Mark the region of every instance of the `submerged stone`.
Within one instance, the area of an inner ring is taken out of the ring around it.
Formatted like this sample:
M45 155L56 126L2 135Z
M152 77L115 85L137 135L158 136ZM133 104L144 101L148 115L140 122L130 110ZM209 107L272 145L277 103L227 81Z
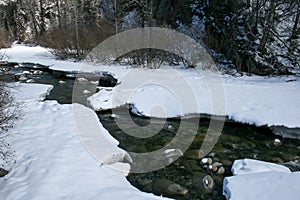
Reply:
M115 87L117 85L118 81L113 75L108 73L109 72L104 72L100 77L99 81L98 86L105 87Z
M157 179L154 181L153 188L153 192L158 195L162 195L167 197L171 197L183 195L183 196L187 194L188 192L188 190L184 187L172 181L164 179Z
M204 195L212 192L214 187L214 182L213 178L209 175L200 173L201 174L197 174L193 177L193 181L194 187L198 190Z

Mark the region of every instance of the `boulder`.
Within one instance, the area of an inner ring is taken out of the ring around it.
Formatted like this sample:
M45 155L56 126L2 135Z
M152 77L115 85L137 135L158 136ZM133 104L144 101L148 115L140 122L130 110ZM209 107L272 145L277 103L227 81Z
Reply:
M193 178L193 181L194 187L204 195L212 192L214 188L214 182L213 178L209 175L200 173L201 174L195 174Z
M100 77L99 81L98 86L105 87L115 87L117 85L118 81L113 75L107 72L103 72L101 76Z
M188 190L180 185L172 181L171 181L164 179L157 179L154 181L153 188L153 192L158 195L162 195L167 197L182 196L186 195L188 192Z

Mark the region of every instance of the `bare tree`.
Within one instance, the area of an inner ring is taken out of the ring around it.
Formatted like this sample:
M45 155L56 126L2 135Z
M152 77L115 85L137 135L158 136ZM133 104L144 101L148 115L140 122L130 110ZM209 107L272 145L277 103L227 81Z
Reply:
M267 14L268 18L265 25L263 29L263 35L260 41L260 43L259 48L258 48L260 52L264 53L265 51L265 47L267 43L270 38L270 34L272 29L273 29L274 25L274 18L276 14L276 5L275 0L270 0L270 5L268 10L269 10Z
M297 36L297 32L299 28L300 14L300 10L299 5L298 7L295 18L294 25L292 30L292 34L291 35L290 40L295 39Z

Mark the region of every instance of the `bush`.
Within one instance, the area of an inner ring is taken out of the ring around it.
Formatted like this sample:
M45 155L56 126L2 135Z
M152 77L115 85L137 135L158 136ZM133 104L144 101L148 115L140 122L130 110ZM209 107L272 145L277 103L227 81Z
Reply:
M13 125L14 121L18 118L17 111L17 107L18 107L14 100L13 96L10 91L11 88L4 82L0 81L0 168L3 167L7 166L10 162L13 154L9 147L9 145L6 141L8 130L13 127Z
M66 27L62 29L56 27L49 31L49 32L38 39L39 43L43 46L50 48L53 53L59 58L62 59L75 58L80 60L84 58L94 48L100 43L106 39L114 34L114 28L108 23L104 21L97 25L92 25L88 27L84 26L78 26L78 36L79 34L78 42L79 48L77 48L77 42L75 30L73 26Z
M116 61L117 62L122 65L130 65L134 67L141 67L155 69L159 68L162 64L165 64L170 66L174 66L178 65L183 64L186 68L193 67L190 63L181 57L173 53L164 50L156 49L141 49L133 51L132 51L117 58Z

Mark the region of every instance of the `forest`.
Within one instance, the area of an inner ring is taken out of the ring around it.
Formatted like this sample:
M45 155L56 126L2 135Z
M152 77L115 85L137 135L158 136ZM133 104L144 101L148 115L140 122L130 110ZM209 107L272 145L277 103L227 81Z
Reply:
M238 74L242 72L260 75L278 75L299 74L300 65L300 30L299 26L300 10L299 0L165 0L1 0L0 5L0 47L9 47L13 41L31 44L36 44L49 48L58 58L63 59L71 58L82 59L96 46L105 39L120 32L139 27L164 27L184 33L203 45L211 55L220 69L230 74ZM133 56L140 56L140 54L134 54Z

